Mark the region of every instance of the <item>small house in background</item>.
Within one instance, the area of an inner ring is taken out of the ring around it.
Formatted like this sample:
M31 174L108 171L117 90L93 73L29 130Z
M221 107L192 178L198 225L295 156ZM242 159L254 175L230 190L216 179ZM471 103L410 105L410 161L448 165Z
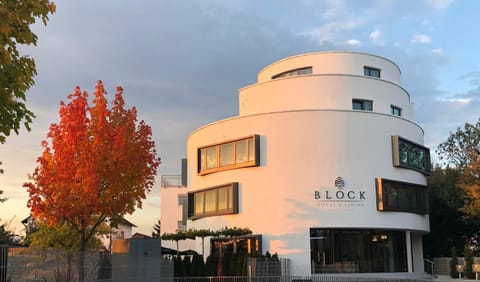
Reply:
M21 221L25 228L25 233L28 234L29 234L35 231L36 229L37 228L35 219L30 215L29 216Z
M137 227L137 226L122 217L117 219L116 225L117 226L112 228L110 234L103 235L99 235L96 237L100 240L107 250L111 251L112 247L111 248L113 240L122 239L128 239L132 237L132 231L133 227ZM108 221L107 224L110 224L110 221Z

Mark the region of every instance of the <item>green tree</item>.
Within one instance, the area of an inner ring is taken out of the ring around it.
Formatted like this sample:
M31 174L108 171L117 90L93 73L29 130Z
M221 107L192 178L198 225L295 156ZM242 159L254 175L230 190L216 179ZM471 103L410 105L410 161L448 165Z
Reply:
M176 243L177 257L179 254L179 241L185 240L188 239L195 239L195 237L192 233L178 230L176 233L166 233L162 234L161 239L164 240L171 241L175 241Z
M0 144L5 142L7 136L11 135L12 129L17 135L22 125L29 131L34 114L25 106L26 98L26 92L34 83L34 77L37 73L34 59L27 56L22 56L18 49L18 45L36 45L38 38L32 31L30 27L39 19L46 25L49 15L55 12L56 7L54 3L48 0L2 0L0 3L0 107Z
M464 248L464 252L465 272L465 278L474 278L474 277L473 268L472 270L474 260L473 255L471 248L469 244L465 244Z
M440 160L447 164L451 164L460 170L461 174L458 185L464 192L464 204L460 211L465 212L465 218L471 223L478 223L480 218L480 118L476 124L465 123L464 128L459 128L454 132L450 134L446 141L440 144L437 149Z
M449 256L452 247L462 251L465 240L474 236L476 229L471 225L462 220L465 214L459 210L463 205L463 190L458 187L458 183L460 178L460 169L447 167L443 168L436 166L432 171L431 175L427 177L430 214L430 233L424 237L424 250L425 256L430 258L444 256Z
M160 233L161 235L161 223L159 218L153 227L152 237L155 238L159 238L161 237Z
M8 225L4 223L0 225L0 245L3 245L12 243L12 239L14 235L8 228Z
M78 233L67 224L49 225L44 222L40 222L42 223L37 223L37 231L30 234L31 238L31 247L48 248L54 248L66 250L70 251L74 251L78 249L80 241ZM101 242L97 238L93 237L87 242L87 248L101 248L102 246Z
M451 258L449 262L450 272L450 276L453 278L457 278L458 276L458 274L456 266L458 265L458 261L457 250L455 247L452 247L451 250Z

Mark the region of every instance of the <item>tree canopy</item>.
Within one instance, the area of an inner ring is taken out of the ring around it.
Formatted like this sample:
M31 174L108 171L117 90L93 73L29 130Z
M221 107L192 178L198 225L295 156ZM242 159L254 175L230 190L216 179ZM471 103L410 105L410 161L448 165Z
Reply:
M463 203L464 193L458 186L458 182L460 178L460 169L448 167L444 168L437 166L432 170L432 174L427 178L428 186L430 217L430 233L424 236L424 250L425 256L431 258L435 257L450 256L452 247L458 250L462 250L467 238L473 238L477 231L476 226L469 224L463 220L464 214L461 210Z
M34 59L27 56L22 56L18 49L18 45L36 45L38 37L32 31L30 27L40 18L46 26L49 14L55 13L56 7L54 3L48 0L2 0L0 3L0 144L5 142L7 136L11 135L12 129L17 135L23 123L28 131L34 115L25 105L26 97L26 92L34 83L34 77L37 73Z
M94 94L93 105L89 105L88 93L76 87L74 92L68 96L69 103L61 102L59 111L60 121L51 125L46 140L42 141L43 153L37 160L38 165L30 177L30 181L24 184L30 194L27 205L30 209L33 217L50 225L66 224L79 235L79 250L84 251L88 241L95 233L100 224L107 218L116 218L133 212L137 206L141 208L147 192L153 187L157 168L160 162L156 152L151 129L144 121L137 122L137 111L135 107L126 110L122 95L123 89L119 86L109 109L102 81L98 81Z
M441 160L448 165L452 165L459 169L461 173L458 186L464 191L464 204L461 209L466 215L468 219L477 221L480 217L480 118L475 124L465 123L464 128L459 128L454 132L450 134L446 141L439 145L437 151Z

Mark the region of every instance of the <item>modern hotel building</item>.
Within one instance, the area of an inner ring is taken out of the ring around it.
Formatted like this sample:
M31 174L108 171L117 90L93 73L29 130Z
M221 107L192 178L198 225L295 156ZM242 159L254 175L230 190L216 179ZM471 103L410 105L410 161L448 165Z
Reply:
M255 235L246 236L236 247L248 252L277 253L280 258L288 258L291 275L308 275L326 273L424 273L422 236L429 231L428 203L425 177L430 171L429 149L423 146L424 131L414 120L410 95L400 84L401 71L393 61L375 55L352 52L320 52L297 55L275 62L258 72L258 82L239 90L239 116L208 124L192 132L187 141L188 205L188 228L217 230L226 227L248 227ZM223 244L215 244L206 240L205 255ZM203 249L198 239L197 252Z

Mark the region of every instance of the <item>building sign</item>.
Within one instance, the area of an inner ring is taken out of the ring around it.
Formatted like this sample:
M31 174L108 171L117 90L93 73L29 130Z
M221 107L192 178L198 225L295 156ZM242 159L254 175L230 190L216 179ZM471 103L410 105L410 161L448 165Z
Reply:
M314 191L314 198L317 206L329 208L344 208L363 207L366 200L366 191L357 189L348 189L348 185L347 187L345 181L342 177L337 177L334 181L334 187L323 187L318 189Z

